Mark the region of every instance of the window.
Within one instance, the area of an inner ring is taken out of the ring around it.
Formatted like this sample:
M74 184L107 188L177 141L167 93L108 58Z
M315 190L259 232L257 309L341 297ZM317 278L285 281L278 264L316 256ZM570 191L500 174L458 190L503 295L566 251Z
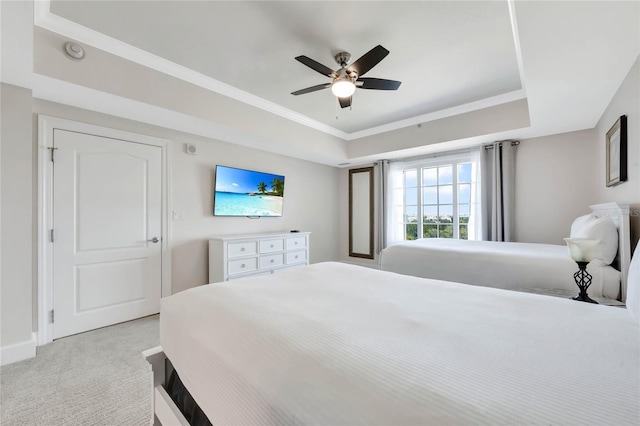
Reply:
M395 227L398 232L401 224L401 236L397 234L395 240L413 240L423 238L479 239L477 223L479 223L478 212L478 163L474 155L437 158L402 164L395 172L393 202L397 218Z

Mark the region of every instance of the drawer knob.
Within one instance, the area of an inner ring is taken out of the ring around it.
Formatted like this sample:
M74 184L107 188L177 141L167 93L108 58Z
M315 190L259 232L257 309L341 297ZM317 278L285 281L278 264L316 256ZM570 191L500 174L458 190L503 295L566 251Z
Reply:
M293 258L298 259L298 255L294 255L296 256Z
M246 251L245 250L245 247L243 247L239 250L242 252Z
M298 244L297 240L295 243L294 241L294 245L298 245Z
M241 268L245 268L246 265L245 264L241 264Z
M273 248L275 246L272 244L271 243L270 248Z
M274 259L272 259L271 258L270 263L274 263Z

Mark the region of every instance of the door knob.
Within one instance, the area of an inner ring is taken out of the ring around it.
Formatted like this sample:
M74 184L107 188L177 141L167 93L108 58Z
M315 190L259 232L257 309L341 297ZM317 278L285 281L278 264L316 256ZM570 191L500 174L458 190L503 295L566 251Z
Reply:
M154 243L158 243L160 241L157 237L153 237L152 239L146 241L148 241Z

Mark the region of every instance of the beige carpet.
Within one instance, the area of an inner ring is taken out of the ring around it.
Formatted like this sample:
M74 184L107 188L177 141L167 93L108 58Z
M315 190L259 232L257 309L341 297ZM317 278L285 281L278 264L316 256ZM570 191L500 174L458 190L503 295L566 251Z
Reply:
M141 355L143 350L159 345L158 315L148 317L60 339L38 348L36 358L5 366L0 369L1 426L111 425L149 425L151 416L151 369Z

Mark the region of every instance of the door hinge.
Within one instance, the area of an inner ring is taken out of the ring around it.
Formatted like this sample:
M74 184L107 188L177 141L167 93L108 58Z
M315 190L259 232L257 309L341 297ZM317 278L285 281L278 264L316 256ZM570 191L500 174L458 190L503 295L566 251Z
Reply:
M54 322L54 310L51 310L50 313L50 323L53 324Z
M54 240L54 229L51 229L50 232L50 242L52 242L53 244Z
M54 147L50 147L48 148L50 151L50 161L53 162L54 162L54 151L59 148Z

